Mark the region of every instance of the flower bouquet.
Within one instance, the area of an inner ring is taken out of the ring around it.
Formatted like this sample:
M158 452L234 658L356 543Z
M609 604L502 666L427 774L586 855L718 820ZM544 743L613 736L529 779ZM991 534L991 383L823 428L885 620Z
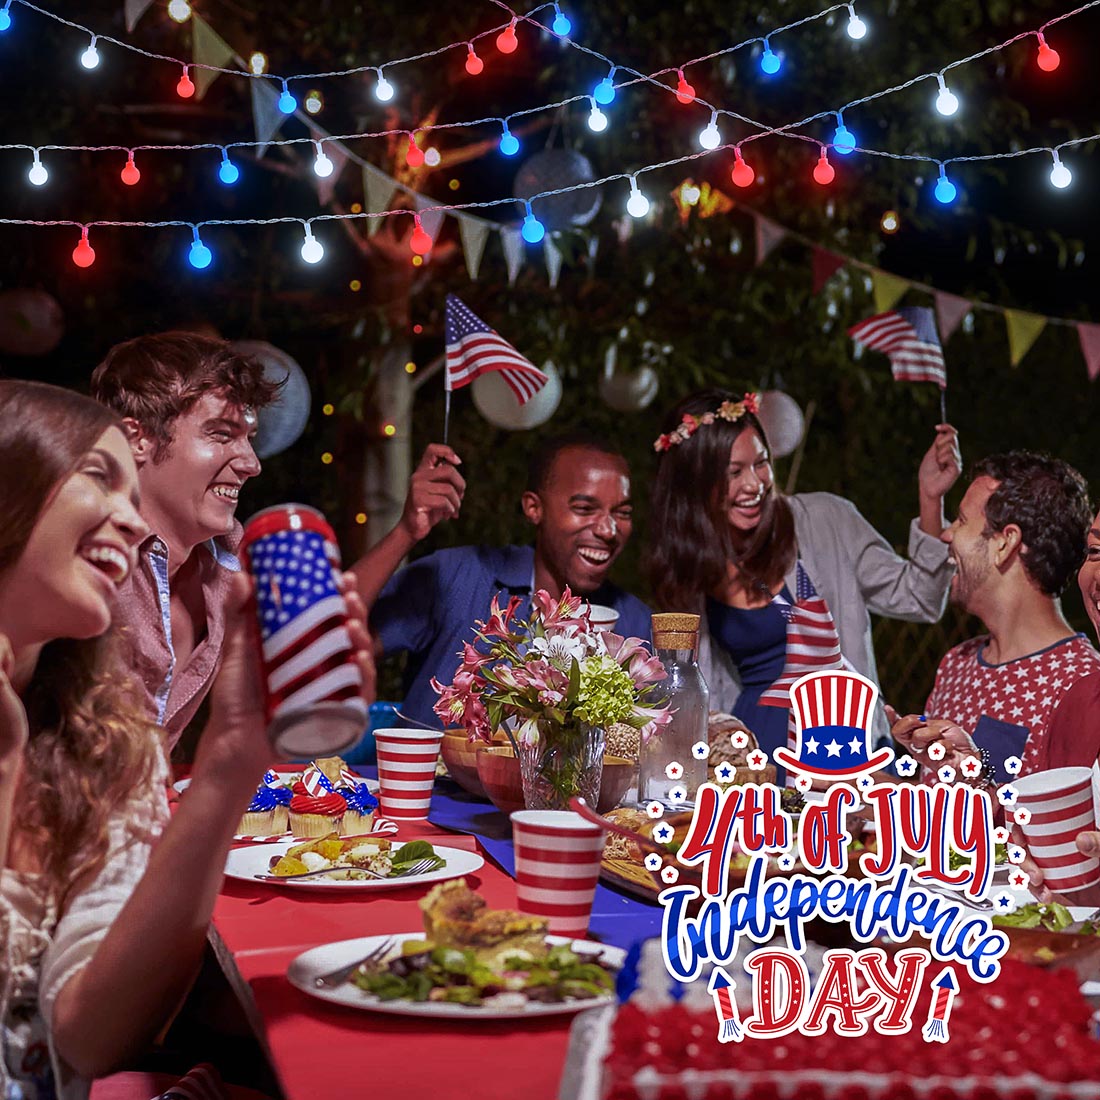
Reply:
M641 639L597 632L591 627L587 602L566 589L558 600L541 589L532 596L529 622L516 617L522 599L513 596L503 611L494 597L488 621L475 623L476 643L467 643L452 684L445 686L433 678L432 685L440 697L433 709L446 725L463 724L470 737L490 742L494 728L504 728L520 761L525 803L530 809L566 809L571 796L579 793L594 807L598 801L606 727L619 722L635 727L647 737L670 721L671 714L662 699L654 699L666 674L663 666Z

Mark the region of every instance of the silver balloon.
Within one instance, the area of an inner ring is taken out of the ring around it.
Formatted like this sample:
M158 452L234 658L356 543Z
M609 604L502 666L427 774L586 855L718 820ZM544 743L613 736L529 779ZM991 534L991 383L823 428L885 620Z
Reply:
M582 183L591 183L595 178L591 162L579 152L569 149L546 149L534 154L521 165L514 180L513 193L516 198L526 201L533 195ZM600 207L601 197L598 189L590 188L537 199L532 205L532 210L548 231L586 225L594 218Z
M541 369L548 375L548 380L541 390L524 404L520 404L515 394L499 372L494 371L480 376L472 384L473 401L479 412L492 424L511 431L526 430L539 426L551 418L560 403L562 392L561 379L553 363L548 361Z
M308 381L299 364L285 352L264 341L243 340L234 342L233 348L241 354L261 363L267 380L282 384L276 399L258 412L258 429L254 445L257 455L263 459L278 454L293 445L302 434L308 422L311 408L311 396Z
M783 457L793 453L801 442L805 426L804 416L797 402L782 390L764 391L760 396L760 409L758 417L766 433L773 457Z

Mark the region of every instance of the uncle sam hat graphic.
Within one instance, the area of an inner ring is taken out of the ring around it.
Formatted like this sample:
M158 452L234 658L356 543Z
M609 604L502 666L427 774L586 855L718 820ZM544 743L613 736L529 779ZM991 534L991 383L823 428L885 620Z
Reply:
M777 748L773 754L775 760L786 768L812 776L836 780L852 779L882 767L893 759L893 750L886 747L870 752L870 727L878 697L878 687L863 675L847 670L816 671L800 678L789 690L796 727L795 753L786 747Z

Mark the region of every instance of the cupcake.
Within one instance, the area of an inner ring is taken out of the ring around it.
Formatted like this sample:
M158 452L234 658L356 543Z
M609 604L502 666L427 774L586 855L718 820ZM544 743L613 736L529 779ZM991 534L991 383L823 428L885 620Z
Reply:
M342 834L351 836L370 832L373 825L374 815L378 805L378 800L369 790L365 783L358 783L354 785L338 788L337 793L345 800L347 808L343 819Z
M277 803L274 815L273 833L278 834L285 833L288 828L288 806L293 796L291 791L283 782L275 772L269 770L263 775L262 786L271 791Z
M300 837L318 837L340 832L347 804L341 796L330 789L320 789L313 795L303 782L296 782L292 789L292 797L288 807L290 828L294 835Z
M276 812L281 809L273 791L265 785L261 784L240 821L238 829L238 834L250 836L266 836L285 831L285 820L282 828L276 828ZM285 818L285 810L281 811Z

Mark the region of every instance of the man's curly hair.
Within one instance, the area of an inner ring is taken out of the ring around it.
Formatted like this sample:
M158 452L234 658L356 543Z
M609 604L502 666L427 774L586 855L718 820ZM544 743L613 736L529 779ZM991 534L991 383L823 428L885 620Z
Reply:
M1024 548L1020 557L1028 574L1044 594L1055 598L1061 594L1082 564L1093 513L1086 481L1078 471L1067 463L1047 455L1018 450L986 457L975 465L972 477L987 476L999 483L985 505L986 525L984 533L987 537L1013 524L1020 527Z

